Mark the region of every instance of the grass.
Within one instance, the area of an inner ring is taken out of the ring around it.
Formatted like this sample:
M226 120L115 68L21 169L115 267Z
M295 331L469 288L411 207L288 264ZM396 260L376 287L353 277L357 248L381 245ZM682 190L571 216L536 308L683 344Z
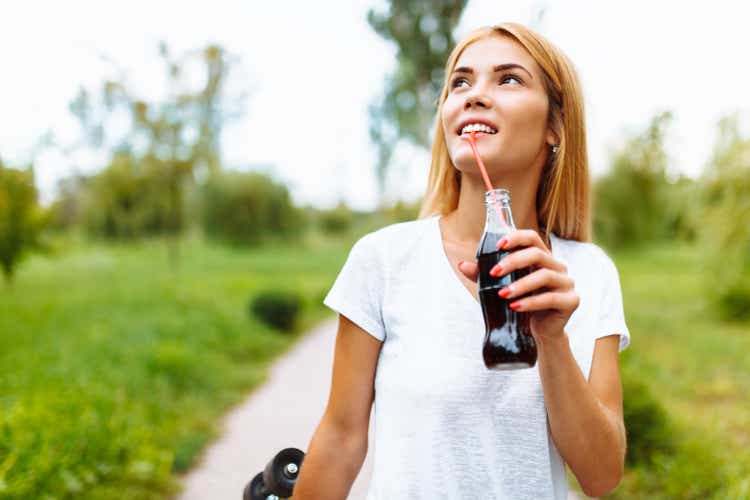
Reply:
M77 246L56 258L35 257L22 265L14 287L0 292L0 498L44 498L141 499L163 498L176 491L176 476L187 469L205 444L215 435L218 418L264 379L268 363L290 346L299 334L327 314L321 301L349 251L350 242L302 242L250 251L214 246L195 240L181 246L182 263L176 270L169 267L165 245L158 241L137 244ZM292 335L282 335L255 321L247 312L250 296L266 288L298 290L306 300L302 320Z
M665 408L675 427L677 447L674 453L656 457L653 464L639 466L627 471L625 479L611 498L750 498L750 411L750 324L722 321L711 306L710 287L716 285L698 247L668 245L613 254L621 276L626 317L632 337L632 345L623 355L623 368L649 387L651 393ZM624 405L628 404L626 390Z
M182 266L173 271L168 264L162 243L78 246L56 258L33 258L22 267L15 287L0 294L0 498L35 498L148 499L165 498L176 491L176 480L215 433L219 417L265 378L267 364L291 345L301 332L328 314L321 302L346 257L352 241L308 240L297 245L275 246L251 252L205 244L196 239L182 246ZM652 464L631 468L610 498L750 498L750 417L748 395L750 391L750 325L721 321L711 308L706 288L714 285L697 248L671 245L612 254L620 272L632 345L623 355L623 369L647 385L652 395L665 407L675 430L676 452L655 457ZM292 336L283 336L247 317L249 296L270 287L299 290L307 300L302 323Z

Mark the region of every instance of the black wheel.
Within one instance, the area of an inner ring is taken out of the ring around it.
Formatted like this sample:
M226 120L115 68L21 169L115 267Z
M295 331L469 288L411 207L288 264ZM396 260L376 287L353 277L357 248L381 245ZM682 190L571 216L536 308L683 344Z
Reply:
M267 488L264 482L263 476L263 472L260 472L247 484L243 491L243 500L266 500L271 493Z
M305 454L301 450L294 448L286 448L278 453L267 465L263 473L263 480L269 491L280 497L286 498L292 496L293 491Z

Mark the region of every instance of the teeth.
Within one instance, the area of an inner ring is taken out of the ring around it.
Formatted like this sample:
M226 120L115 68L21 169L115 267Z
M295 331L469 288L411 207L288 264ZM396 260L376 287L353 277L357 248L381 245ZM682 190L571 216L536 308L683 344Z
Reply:
M471 132L483 132L491 134L497 133L497 131L488 126L484 124L478 123L473 123L463 127L461 130L461 135Z

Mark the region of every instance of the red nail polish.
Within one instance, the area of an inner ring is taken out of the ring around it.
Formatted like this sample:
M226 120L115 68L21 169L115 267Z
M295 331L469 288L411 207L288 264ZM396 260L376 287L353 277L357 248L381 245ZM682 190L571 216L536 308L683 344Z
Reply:
M509 287L505 287L499 291L499 296L502 298L507 298L511 293L511 291Z
M511 309L516 310L520 308L521 303L520 301L517 301L510 303L509 306Z
M499 265L497 265L491 269L490 274L490 275L494 277L498 277L502 272L502 267Z
M498 247L496 248L502 249L507 243L507 238L501 238L503 239L499 240L496 246Z

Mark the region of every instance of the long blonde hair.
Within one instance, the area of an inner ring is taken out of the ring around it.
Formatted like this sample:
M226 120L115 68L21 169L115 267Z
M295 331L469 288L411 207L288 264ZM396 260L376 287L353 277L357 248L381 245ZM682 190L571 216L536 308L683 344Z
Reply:
M553 232L563 238L590 242L591 233L590 185L586 145L583 97L575 68L565 54L538 33L522 25L514 23L504 23L499 25L479 28L469 33L452 51L445 66L445 81L439 100L427 190L419 212L419 219L440 213L445 215L457 208L460 189L460 174L450 161L441 119L443 105L449 93L449 78L455 67L457 60L468 45L481 39L499 35L511 38L522 45L534 59L543 72L542 78L549 100L548 122L559 139L559 148L556 154L552 155L543 170L537 192L537 212L540 226L545 233Z

